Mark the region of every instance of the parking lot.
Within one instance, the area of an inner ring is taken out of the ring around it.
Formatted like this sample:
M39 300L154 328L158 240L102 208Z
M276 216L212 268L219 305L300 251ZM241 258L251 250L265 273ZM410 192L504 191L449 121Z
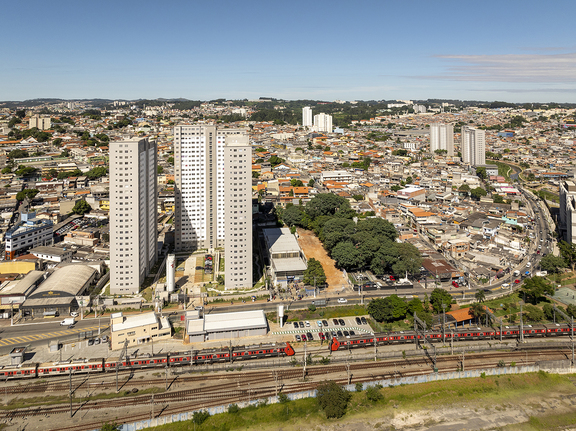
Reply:
M369 333L373 331L367 321L366 317L362 316L347 316L349 317L325 319L312 321L300 321L288 322L283 326L285 330L276 334L294 334L294 341L327 341L334 337L348 337L353 336L360 332Z

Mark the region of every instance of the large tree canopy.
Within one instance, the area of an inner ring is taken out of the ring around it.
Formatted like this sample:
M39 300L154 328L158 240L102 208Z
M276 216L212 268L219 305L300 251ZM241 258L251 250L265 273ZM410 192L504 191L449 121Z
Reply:
M344 198L334 194L328 193L324 193L316 195L316 196L306 204L306 212L313 220L322 215L335 215L338 210L350 210L350 203Z

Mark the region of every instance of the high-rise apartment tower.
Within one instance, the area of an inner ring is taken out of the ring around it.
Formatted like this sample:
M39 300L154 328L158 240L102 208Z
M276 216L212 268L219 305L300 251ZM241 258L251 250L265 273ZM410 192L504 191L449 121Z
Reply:
M134 294L139 292L140 286L157 260L157 147L155 142L150 142L147 138L111 142L109 146L110 192L110 294Z
M485 131L483 130L467 126L462 126L461 135L461 149L463 162L472 166L485 165Z
M307 127L312 127L313 125L312 108L310 107L304 107L302 110L302 126L306 128Z
M437 150L446 150L446 154L449 156L454 156L454 139L453 124L448 124L434 123L430 125L430 150L432 154Z
M333 130L332 125L332 116L324 113L320 113L314 116L314 129L320 132L332 133Z

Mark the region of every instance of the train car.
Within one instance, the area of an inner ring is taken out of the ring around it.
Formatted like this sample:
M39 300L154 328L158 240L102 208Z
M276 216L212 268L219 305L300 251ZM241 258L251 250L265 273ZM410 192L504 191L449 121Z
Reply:
M92 359L84 359L66 362L43 363L38 365L37 373L39 377L46 376L69 374L70 370L75 374L84 373L102 372L104 369L104 358L94 358Z
M270 357L293 356L295 352L292 346L287 342L285 343L259 344L260 345L241 346L235 347L232 352L232 360L243 360L265 358Z
M0 366L0 380L24 379L37 377L38 364L33 364L14 366L10 365L6 366Z
M107 359L104 363L104 367L105 371L115 371L118 363L118 369L135 369L152 368L166 366L168 359L167 355L143 355L143 356L131 358L131 357L124 358L120 361L118 357L112 357Z
M557 324L546 324L542 325L544 328L546 332L546 336L555 336L570 335L570 325L566 323L560 323L562 324L555 323Z

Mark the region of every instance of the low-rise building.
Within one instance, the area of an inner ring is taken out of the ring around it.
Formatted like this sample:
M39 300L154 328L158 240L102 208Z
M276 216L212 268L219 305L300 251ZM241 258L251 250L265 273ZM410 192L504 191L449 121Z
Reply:
M128 340L128 347L171 338L171 327L167 317L158 317L155 312L151 312L127 316L124 316L122 312L111 314L111 324L110 328L112 350L121 349Z
M307 261L302 250L299 245L296 237L292 234L288 228L272 228L263 230L264 238L267 250L269 255L271 275L273 283L281 286L285 288L291 282L301 280L304 272L307 268Z
M6 260L10 260L23 253L31 248L38 246L51 244L53 237L53 223L49 220L36 218L34 213L25 213L21 214L21 221L6 232L5 238L6 242L5 247L5 256Z
M251 310L239 312L211 314L202 314L197 311L191 311L186 313L186 319L185 323L186 333L186 340L189 342L202 342L212 340L227 339L251 336L262 336L267 334L268 330L268 325L266 317L263 310Z

